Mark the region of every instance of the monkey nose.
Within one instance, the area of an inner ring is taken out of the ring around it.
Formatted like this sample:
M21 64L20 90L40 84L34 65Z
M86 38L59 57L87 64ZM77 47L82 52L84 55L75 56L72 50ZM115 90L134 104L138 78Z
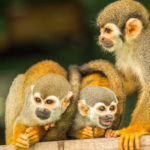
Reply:
M100 41L104 41L105 39L105 37L104 36L100 36L99 39Z
M106 117L104 118L109 119L113 119L113 116L108 114L104 116Z
M36 115L39 119L44 120L45 120L49 118L51 113L48 109L44 108L37 108L35 112Z
M112 40L104 36L100 36L99 38L100 44L101 42L104 46L109 48L113 46L114 44Z

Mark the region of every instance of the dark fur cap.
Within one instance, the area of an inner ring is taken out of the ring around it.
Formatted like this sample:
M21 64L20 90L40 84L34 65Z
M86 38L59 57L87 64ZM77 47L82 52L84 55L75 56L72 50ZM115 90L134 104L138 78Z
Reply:
M139 18L142 22L144 27L146 27L149 23L149 14L146 8L140 3L136 1L130 0L121 0L112 3L105 7L104 10L99 13L97 20L97 24L101 27L108 23L112 23L116 24L121 30L123 28L126 22L129 18Z

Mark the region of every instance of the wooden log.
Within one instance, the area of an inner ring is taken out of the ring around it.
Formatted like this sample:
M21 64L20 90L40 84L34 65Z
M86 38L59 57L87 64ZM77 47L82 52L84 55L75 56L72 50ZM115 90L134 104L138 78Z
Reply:
M98 139L93 139L75 140L69 140L61 141L45 142L41 142L36 144L32 146L31 146L30 150L118 150L118 139L120 138L96 138ZM140 150L150 150L150 135L146 135L146 136L141 137L140 142L140 146L141 144ZM2 145L4 146L0 146L0 150L14 150L14 146L12 145L8 145L10 146Z

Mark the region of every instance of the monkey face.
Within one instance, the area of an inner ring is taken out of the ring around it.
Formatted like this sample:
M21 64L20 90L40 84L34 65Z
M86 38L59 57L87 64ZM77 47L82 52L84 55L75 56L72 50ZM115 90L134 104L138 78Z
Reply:
M71 95L72 97L72 92L69 91L67 95L68 96L66 96L60 100L58 97L54 96L47 96L46 98L42 98L40 95L40 93L35 93L33 97L32 98L32 102L35 107L34 112L35 117L36 115L37 120L38 120L44 124L54 122L58 120L59 118L60 120L61 115L66 109L68 107L70 100Z
M109 105L105 105L104 103L100 102L96 103L94 106L94 107L87 106L87 105L84 100L80 100L78 104L78 109L81 115L86 117L89 118L90 121L92 125L100 127L104 129L109 128L112 124L114 120L115 117L114 116L117 111L117 105L114 101Z
M110 52L112 52L117 49L121 48L123 43L121 36L121 33L118 27L114 24L106 24L105 26L101 28L101 35L100 33L98 44L101 45L102 45L102 47L106 50Z
M100 127L105 129L110 127L111 126L113 121L115 117L114 116L117 111L117 104L114 102L113 102L108 106L103 103L97 103L94 108L96 109L94 109L95 111L95 116L97 119L96 118L97 122L97 125Z

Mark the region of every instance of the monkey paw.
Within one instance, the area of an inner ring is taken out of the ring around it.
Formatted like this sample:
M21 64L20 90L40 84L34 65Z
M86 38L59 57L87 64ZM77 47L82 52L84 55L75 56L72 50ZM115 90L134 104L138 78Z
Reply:
M84 128L80 129L79 134L79 138L82 139L93 138L93 132L92 127L88 126L87 126Z
M120 136L120 134L119 130L116 130L108 129L105 134L106 139L107 138L110 138L115 137L113 138Z
M94 137L102 137L104 135L105 131L105 130L98 127L95 127L94 130Z
M55 127L55 123L51 123L46 125L45 124L44 128L46 131L53 127Z
M150 133L143 128L135 125L130 125L129 127L121 129L122 130L118 130L118 134L120 134L119 145L119 149L122 150L134 150L134 147L137 150L141 149L140 148L140 137L143 135L148 134Z
M35 144L35 143L39 142L39 138L40 140L39 135L39 129L35 127L31 127L27 128L27 129L25 133L28 138L29 142L29 145Z
M28 150L29 148L29 142L28 137L24 134L20 134L18 138L16 140L15 146L15 150Z

